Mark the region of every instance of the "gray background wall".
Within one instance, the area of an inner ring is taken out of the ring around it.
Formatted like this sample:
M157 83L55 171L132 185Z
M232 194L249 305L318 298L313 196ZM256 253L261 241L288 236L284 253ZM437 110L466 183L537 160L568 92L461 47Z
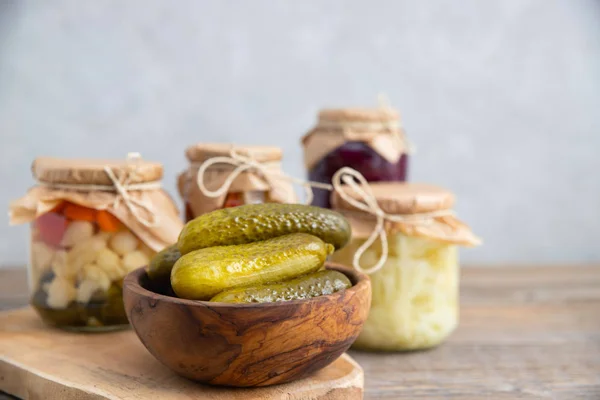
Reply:
M402 112L409 136L419 149L411 162L411 180L434 182L454 190L458 197L457 212L487 241L481 248L462 252L466 261L488 263L583 262L600 260L600 3L592 0L426 1L177 1L141 0L122 2L117 0L40 2L0 0L0 198L5 206L32 185L28 166L36 155L122 158L129 151L140 151L146 158L165 162L167 188L174 194L174 175L186 166L182 149L198 140L281 145L285 150L285 169L297 176L304 175L298 138L313 124L317 110L324 106L376 105L376 95L383 91ZM25 263L27 228L8 228L5 215L0 221L0 264Z

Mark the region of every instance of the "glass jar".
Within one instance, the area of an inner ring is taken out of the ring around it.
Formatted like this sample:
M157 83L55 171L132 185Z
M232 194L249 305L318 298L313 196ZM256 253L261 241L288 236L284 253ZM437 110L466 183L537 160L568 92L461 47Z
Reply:
M169 197L158 186L162 173L162 165L137 161L135 169L130 170L127 162L117 162L86 160L65 160L42 158L34 162L33 171L40 184L30 190L26 196L11 204L11 223L30 222L31 230L29 280L32 306L46 323L65 329L85 331L98 331L119 329L129 326L122 299L122 283L124 276L133 270L147 265L155 253L175 241L182 226L177 210ZM128 199L114 190L114 181L106 178L105 165L126 191ZM129 173L136 170L140 173L135 177ZM144 208L136 210L137 204L144 204ZM135 210L133 215L129 207Z
M412 237L399 233L388 235L389 245L389 255L383 267L370 275L372 287L372 301L368 318L359 337L354 344L355 348L374 350L410 350L430 348L440 343L455 329L458 319L458 277L459 271L456 245L450 245L423 238ZM332 256L332 261L347 265L352 265L354 253L367 239L353 239L349 245ZM379 243L378 249L372 248L363 253L362 264L368 268L373 266L381 255L381 247Z
M415 219L410 222L386 221L385 232L388 243L387 259L378 270L370 272L372 287L372 300L369 315L361 333L354 344L355 348L379 351L405 351L431 348L441 343L457 327L459 304L459 278L458 245L472 246L480 243L468 227L457 220L449 210L453 202L451 193L431 186L383 183L369 184L381 209L387 213ZM333 254L332 261L352 266L355 253L365 242L374 229L374 217L353 208L335 193L332 197L334 208L346 215L352 225L353 237L348 246ZM379 238L360 258L360 267L368 271L383 257L381 242ZM430 218L421 216L441 212L439 216Z
M335 172L347 165L361 173L369 182L386 181L403 181L407 180L408 162L407 145L397 112L388 108L379 109L328 109L320 111L318 125L302 138L309 180L329 184ZM329 191L315 188L314 193L313 205L330 208Z
M254 168L248 168L235 177L224 193L215 195L204 192L198 185L198 179L202 179L206 187L210 190L221 188L239 164L249 162L258 163L260 167L274 176L281 174L281 166L282 152L280 148L260 146L235 146L231 144L216 144L200 143L189 147L186 151L186 156L190 162L190 167L178 176L178 190L184 202L186 213L185 218L187 222L202 214L222 208L234 207L246 204L256 204L268 202L276 202L283 203L296 201L292 186L287 182L266 177L264 173ZM206 169L202 177L198 177L200 166L206 162L212 162L218 158L231 160L227 162L216 162Z
M258 204L272 202L268 192L264 191L249 191L247 192L229 192L225 197L221 208L228 208L235 207L247 204ZM185 217L186 222L190 221L198 216L193 210L191 204L191 196L187 195L188 199L185 203L185 208L186 212Z

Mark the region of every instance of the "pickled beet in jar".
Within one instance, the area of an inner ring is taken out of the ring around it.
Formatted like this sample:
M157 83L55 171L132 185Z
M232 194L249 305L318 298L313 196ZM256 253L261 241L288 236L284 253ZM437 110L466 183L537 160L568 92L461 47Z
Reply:
M304 157L309 179L316 182L329 183L337 170L347 166L357 170L370 182L385 181L406 181L408 172L408 148L398 113L390 108L378 109L328 109L320 111L318 123L303 139ZM315 189L313 205L330 208L329 197L331 193L327 190Z

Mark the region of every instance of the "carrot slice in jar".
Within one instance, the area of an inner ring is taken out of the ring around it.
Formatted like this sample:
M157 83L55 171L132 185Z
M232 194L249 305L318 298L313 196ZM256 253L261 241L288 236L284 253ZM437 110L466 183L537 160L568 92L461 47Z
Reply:
M71 203L68 203L65 207L63 214L68 218L74 220L80 220L92 222L96 222L96 210Z
M121 224L120 220L113 215L109 212L105 210L99 210L96 214L96 219L99 226L102 231L109 232L116 232L120 230L122 224Z
M242 192L237 192L233 193L233 192L227 194L223 207L224 208L236 207L239 206L244 205L243 196Z

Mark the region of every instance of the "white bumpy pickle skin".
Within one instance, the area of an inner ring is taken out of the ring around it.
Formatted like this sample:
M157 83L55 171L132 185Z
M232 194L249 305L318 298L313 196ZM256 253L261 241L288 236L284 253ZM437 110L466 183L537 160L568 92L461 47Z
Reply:
M361 333L354 346L358 348L389 351L425 349L438 345L455 329L458 319L458 259L456 246L436 242L425 238L409 237L402 234L394 234L388 236L390 249L387 261L380 270L370 275L372 287L372 302L369 315ZM365 240L354 239L350 245L333 255L333 261L352 266L353 253ZM365 252L361 260L362 268L371 268L380 256L381 247L376 245Z

